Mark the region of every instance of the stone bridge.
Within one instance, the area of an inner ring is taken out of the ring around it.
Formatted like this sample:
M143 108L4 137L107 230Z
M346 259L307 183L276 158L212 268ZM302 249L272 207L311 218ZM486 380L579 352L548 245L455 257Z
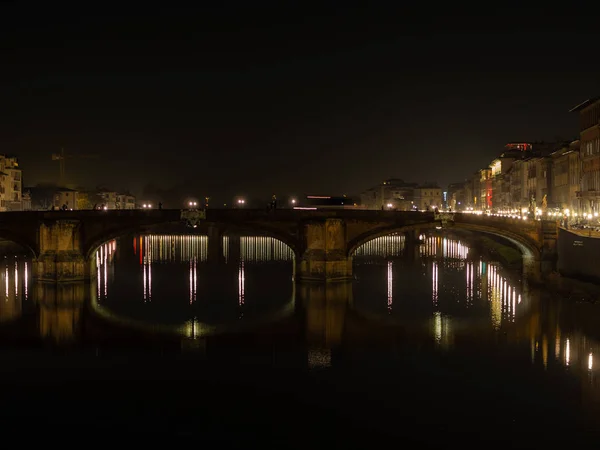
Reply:
M102 242L132 233L151 233L159 227L174 225L191 232L208 235L209 258L217 262L222 254L222 236L235 232L269 235L289 245L296 255L295 276L297 280L312 281L333 281L349 279L352 275L352 254L357 247L374 238L394 233L405 233L407 245L415 244L420 232L427 228L451 226L501 236L516 244L533 260L540 263L551 259L556 245L557 227L555 222L550 223L467 214L436 215L432 212L412 212L349 210L293 210L209 209L205 211L173 210L62 211L26 212L8 212L0 214L0 238L8 239L29 249L34 257L33 274L36 279L55 282L85 280L93 273L94 252ZM189 229L183 227L184 222L194 227Z

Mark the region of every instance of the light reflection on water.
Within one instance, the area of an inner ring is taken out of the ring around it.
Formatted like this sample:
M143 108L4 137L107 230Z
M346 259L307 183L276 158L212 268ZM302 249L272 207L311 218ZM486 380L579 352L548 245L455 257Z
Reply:
M364 248L358 248L354 260L354 272L358 281L355 291L354 300L357 310L376 314L383 313L383 306L391 318L415 325L423 321L430 321L432 331L436 336L440 328L453 329L453 322L460 322L461 327L468 327L470 322L480 327L485 323L488 329L499 330L504 325L515 322L517 317L526 313L529 302L523 302L521 282L508 276L498 263L471 256L466 242L441 236L423 237L416 260L408 260L404 257L404 236L387 236L366 244ZM381 288L371 288L383 274L386 278L385 302ZM429 304L423 300L426 296L430 299Z
M529 289L497 262L480 256L464 241L446 236L423 236L423 242L412 255L406 255L403 236L388 236L359 248L354 258L356 281L347 291L340 286L329 286L313 293L310 301L303 303L305 336L310 345L305 357L308 367L322 370L336 365L336 348L354 343L370 343L374 336L385 336L377 345L395 345L392 337L382 334L384 330L408 329L404 344L416 346L427 345L445 354L472 346L485 347L493 356L493 350L501 348L517 358L523 356L541 370L566 372L581 382L582 401L600 406L600 309L598 305L577 303ZM291 252L278 250L279 243L260 238L231 238L223 250L224 262L217 271L212 271L203 238L137 236L105 243L95 255L97 283L91 285L100 305L120 316L152 324L157 331L161 325L176 325L183 336L194 338L217 332L223 323L252 323L250 330L294 313ZM61 342L72 341L82 333L83 288L60 291L31 281L31 259L10 255L0 260L0 281L3 287L0 299L0 329L25 315L28 304L36 308L39 334ZM239 242L238 249L232 248L232 242ZM523 367L514 365L515 372Z
M447 237L422 235L416 259L406 253L404 236L389 236L372 241L357 249L354 259L354 272L356 279L353 296L353 308L361 315L384 325L425 330L435 344L447 349L457 347L456 336L462 336L461 342L477 345L481 340L497 346L494 336L503 335L508 345L516 344L515 353L527 341L533 364L541 364L546 369L553 364L568 370L577 375L584 386L584 402L600 408L600 363L596 362L600 355L600 332L594 333L600 323L600 305L567 303L549 293L530 290L518 275L507 272L500 263L472 254L467 242ZM580 327L585 317L588 333Z
M223 238L222 259L220 263L211 259L208 238L204 236L190 235L145 235L108 242L99 248L96 255L97 267L97 284L95 306L101 305L105 314L113 314L122 319L138 320L153 326L168 326L185 335L194 336L214 332L217 325L249 317L255 318L261 314L274 313L288 307L293 291L292 273L293 267L293 251L282 242L272 238L244 236ZM258 287L271 286L266 293Z
M23 308L29 301L30 272L29 268L31 263L30 259L22 255L11 254L5 256L0 259L0 282L4 289L3 295L0 293L0 323L12 321L20 317L23 312Z

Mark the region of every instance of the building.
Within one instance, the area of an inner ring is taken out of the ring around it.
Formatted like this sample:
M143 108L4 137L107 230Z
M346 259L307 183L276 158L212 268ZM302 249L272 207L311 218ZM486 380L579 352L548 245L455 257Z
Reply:
M118 209L136 209L136 198L129 193L120 193L116 191L112 191L107 189L98 189L97 195L99 199L101 204L107 209L111 210Z
M116 201L116 209L136 209L136 197L128 193L124 193L126 194L117 194Z
M0 156L0 211L19 211L23 209L22 200L22 172L18 164L17 158L15 157Z
M526 160L527 166L527 196L529 200L529 208L533 214L538 209L543 209L548 206L548 203L551 196L551 158L543 156L530 158Z
M480 181L479 188L480 186L479 197L479 208L483 211L490 211L492 208L492 200L493 196L492 185L492 170L489 168L484 168L479 171L480 175Z
M580 188L577 194L579 209L583 214L592 214L600 212L600 101L600 97L596 97L585 101L571 109L571 112L578 112L580 117L580 150L581 172Z
M32 210L32 200L31 193L29 190L25 191L24 189L22 196L23 207L22 208L23 211L28 211Z
M103 207L106 207L106 209L112 209L110 210L116 209L118 192L114 191L111 191L107 189L99 189L97 193L101 201Z
M360 200L362 208L371 209L392 209L404 211L412 210L414 202L414 189L418 186L417 183L408 183L401 179L389 179L383 181L380 185L370 188L360 194Z
M467 181L462 182L453 183L448 186L447 195L447 208L453 211L461 211L466 209L467 203L467 191L466 187Z
M552 192L549 203L551 207L564 211L568 210L570 214L579 214L579 201L577 198L577 194L580 189L580 155L579 140L575 140L568 145L563 146L563 147L551 154L552 162Z
M418 210L422 211L431 210L438 208L438 209L442 208L442 190L438 185L431 183L426 183L414 189L414 204Z
M525 208L529 208L529 203L527 187L528 164L525 159L521 159L514 161L510 174L509 185L510 183L509 192L510 202L509 209L514 212L520 212Z
M55 190L54 197L53 205L55 209L77 210L79 205L78 204L78 192L79 191L63 187L60 187Z

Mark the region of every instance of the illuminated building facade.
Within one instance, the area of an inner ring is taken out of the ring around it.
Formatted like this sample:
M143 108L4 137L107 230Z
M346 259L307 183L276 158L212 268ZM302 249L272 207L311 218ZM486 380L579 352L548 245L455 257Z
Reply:
M78 210L78 191L71 189L66 188L62 188L55 191L53 205L56 209L60 209L64 206L69 210Z
M367 209L393 209L403 211L409 211L413 209L414 195L414 191L418 184L407 182L401 179L389 179L384 181L379 185L371 188L360 194L361 205Z
M544 204L549 207L553 205L553 181L552 174L554 159L549 155L570 143L534 143L510 143L505 146L505 151L492 161L489 166L478 171L469 179L462 183L463 189L461 194L464 199L459 207L459 200L455 199L454 204L457 211L464 210L487 211L495 213L502 212L521 213L525 211L537 210ZM572 160L571 173L576 177L576 161Z
M0 155L0 211L18 211L22 210L22 172L18 164L17 158Z
M580 188L580 181L581 177L579 140L576 140L558 150L551 155L552 159L552 204L558 208L564 210L568 210L572 213L579 214L579 202L577 198L577 194Z
M438 186L434 184L426 184L414 189L414 203L417 209L421 211L432 210L437 208L442 209L442 189Z
M587 100L573 108L570 112L578 112L580 116L580 147L581 175L580 188L577 194L580 209L583 213L592 214L600 212L600 97Z
M136 199L133 195L126 193L120 193L115 191L105 190L103 189L98 191L98 195L101 200L102 204L109 210L122 209L136 209Z

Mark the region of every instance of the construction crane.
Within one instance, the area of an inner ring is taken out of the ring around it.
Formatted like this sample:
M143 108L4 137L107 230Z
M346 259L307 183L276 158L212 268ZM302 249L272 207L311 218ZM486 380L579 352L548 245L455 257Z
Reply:
M65 149L61 148L61 152L52 154L52 160L59 161L59 184L64 187L66 179L66 169L65 167L66 159L81 158L96 158L99 156L92 154L69 154L65 153Z

